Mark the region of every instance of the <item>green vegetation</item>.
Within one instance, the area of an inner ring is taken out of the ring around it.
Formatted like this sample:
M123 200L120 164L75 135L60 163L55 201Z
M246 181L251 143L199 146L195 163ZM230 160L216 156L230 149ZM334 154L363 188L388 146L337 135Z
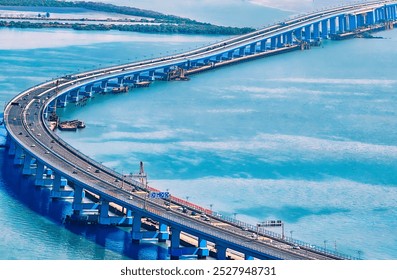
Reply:
M55 22L42 23L22 22L12 21L10 22L0 21L0 27L29 28L72 28L76 30L115 30L154 33L170 33L193 34L232 35L244 34L255 30L251 28L242 28L219 26L171 15L167 15L153 11L140 9L131 7L121 6L96 2L75 2L52 0L0 0L0 6L31 7L46 7L69 8L82 8L102 12L123 14L125 15L143 17L153 19L157 25L141 24L131 25L127 24L123 25L82 24L63 24Z

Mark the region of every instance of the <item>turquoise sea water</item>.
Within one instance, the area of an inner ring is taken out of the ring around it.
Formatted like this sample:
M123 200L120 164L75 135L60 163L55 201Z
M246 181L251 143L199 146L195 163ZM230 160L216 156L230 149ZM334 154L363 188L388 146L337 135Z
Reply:
M397 30L380 33L385 39L357 39L340 42L327 42L321 47L307 51L291 53L224 68L194 76L187 82L156 82L149 87L114 96L99 96L83 107L72 105L60 114L65 118L77 118L85 121L88 127L76 133L61 133L62 137L88 155L120 172L137 172L140 160L144 161L150 184L158 188L170 190L172 194L207 207L212 204L214 210L254 223L269 219L282 219L286 224L286 233L298 239L367 259L396 259L397 167L396 77L395 73ZM21 179L10 165L8 157L1 152L0 222L3 233L0 237L0 259L166 259L166 249L151 243L133 247L125 231L106 228L66 228L60 224L61 216L71 209L67 202L48 203L48 191L29 187L28 179ZM83 33L70 31L54 34L64 45L50 39L48 30L3 30L0 36L10 40L0 46L0 100L6 102L17 93L48 78L110 64L184 50L216 41L221 37L189 36L160 36L118 33ZM20 50L11 46L23 41Z

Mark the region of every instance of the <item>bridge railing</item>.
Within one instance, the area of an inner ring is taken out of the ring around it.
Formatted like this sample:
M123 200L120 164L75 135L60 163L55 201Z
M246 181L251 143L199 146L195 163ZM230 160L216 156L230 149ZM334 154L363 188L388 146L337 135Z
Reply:
M291 238L272 231L267 230L262 227L258 227L254 225L236 219L228 216L225 216L217 212L213 212L212 215L216 217L220 220L236 225L248 231L255 233L259 233L259 235L272 238L289 244L293 246L298 246L310 251L313 251L322 254L334 256L338 258L350 260L359 259L347 254L342 253L335 250L332 250L325 247L315 245L296 239Z

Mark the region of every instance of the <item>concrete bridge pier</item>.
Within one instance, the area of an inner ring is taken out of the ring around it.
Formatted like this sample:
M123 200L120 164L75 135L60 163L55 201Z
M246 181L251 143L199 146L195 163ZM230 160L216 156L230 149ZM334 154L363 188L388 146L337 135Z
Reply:
M257 42L250 44L249 49L250 54L255 54L256 52Z
M69 97L71 102L76 103L79 101L79 89L73 89L75 90L71 90L69 93Z
M227 247L221 244L217 244L215 245L216 251L216 259L219 260L226 260L226 253Z
M361 28L361 27L365 26L365 15L363 14L359 14L356 16L357 28Z
M16 154L16 145L14 140L12 140L10 136L7 136L8 144L7 143L8 147L8 155L13 156Z
M31 167L33 159L31 155L27 153L25 153L23 166L22 173L24 175L30 175L34 174L34 168Z
M260 41L260 51L266 51L267 45L267 39Z
M314 23L313 26L313 39L316 40L320 38L320 22L316 22L318 23Z
M65 108L67 105L67 98L68 100L67 94L62 94L64 95L59 96L57 99L56 103L58 108Z
M276 49L277 39L276 37L271 37L271 39L270 46L271 50L275 50Z
M42 162L38 161L36 162L37 168L36 166L35 181L35 186L40 186L42 187L48 185L52 185L52 179L48 180L44 179L45 167L45 166ZM50 181L49 184L46 184L46 181Z
M93 92L94 92L93 90L94 84L89 84L91 85L87 85L84 90L83 95L84 96L90 98L93 96Z
M338 29L339 33L344 33L345 31L345 17L343 16L339 16L338 19Z
M178 228L173 227L172 229L171 227L171 243L169 248L168 249L170 257L172 260L176 260L180 259L181 256L197 256L198 259L205 259L208 255L209 257L209 250L207 247L207 241L201 238L198 238L198 246L196 247L188 246L190 247L182 247L181 244L180 236L182 231Z
M328 37L328 32L329 34L328 27L328 20L323 20L321 23L321 36L323 39L327 39Z
M365 20L366 25L373 25L375 22L375 13L374 11L370 11L372 12L368 12L366 15Z
M330 17L330 34L336 34L336 17L332 17L331 19Z
M67 184L67 180L61 176L59 172L54 172L54 176L53 181L51 193L51 198L56 199L64 198L63 199L69 198L73 198L75 192L71 189L67 190L66 188Z
M304 33L305 41L308 42L311 40L311 25L307 25L309 26L305 26L304 29Z
M349 31L353 31L357 29L357 20L356 15L349 15Z
M17 165L22 165L24 163L24 159L25 155L24 156L24 151L21 146L17 145L16 144L14 159L14 164Z

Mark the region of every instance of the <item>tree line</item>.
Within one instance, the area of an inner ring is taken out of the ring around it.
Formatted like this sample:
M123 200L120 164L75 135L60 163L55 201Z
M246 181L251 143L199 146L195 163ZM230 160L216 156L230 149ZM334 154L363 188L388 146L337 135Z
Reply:
M154 22L161 24L156 25L143 24L135 25L110 25L88 24L61 24L54 23L10 22L1 22L0 26L31 28L58 27L64 27L72 28L76 30L114 30L139 32L160 33L202 34L235 35L244 34L255 30L252 28L243 28L220 26L171 15L166 15L158 12L131 7L95 2L77 2L50 0L0 0L0 6L18 6L72 8L82 8L102 12L123 14L125 15L136 16L154 19Z

